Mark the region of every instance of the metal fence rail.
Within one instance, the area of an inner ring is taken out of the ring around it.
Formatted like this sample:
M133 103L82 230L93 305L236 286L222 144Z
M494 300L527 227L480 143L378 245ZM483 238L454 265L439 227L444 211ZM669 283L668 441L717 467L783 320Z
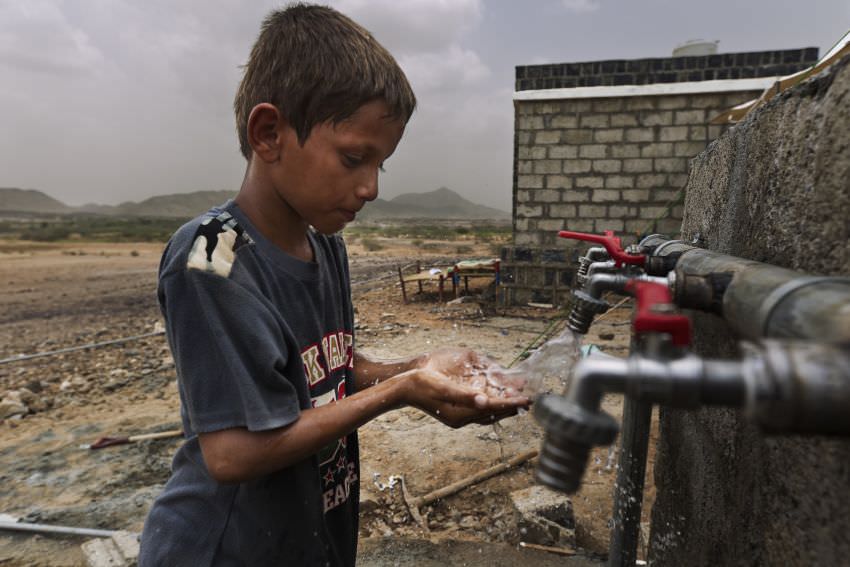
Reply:
M8 363L31 360L38 358L68 353L114 345L150 337L165 335L165 331L154 331L148 333L115 339L107 341L91 343L49 351L42 352L24 355L19 355L6 358L0 360L0 365Z

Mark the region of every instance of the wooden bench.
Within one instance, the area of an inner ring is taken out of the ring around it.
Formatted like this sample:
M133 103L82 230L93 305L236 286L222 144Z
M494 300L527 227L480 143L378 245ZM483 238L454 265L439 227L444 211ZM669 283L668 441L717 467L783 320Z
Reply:
M492 278L497 286L500 282L500 259L483 259L481 260L471 260L461 261L455 264L451 269L454 290L456 298L459 294L460 280L463 277L464 287L464 292L469 294L468 283L469 278L476 277L481 277Z
M398 267L398 271L404 304L409 302L406 289L406 284L415 283L418 285L419 294L423 292L423 282L436 282L438 286L439 301L443 302L445 282L448 281L452 283L454 293L457 294L456 283L452 276L452 267L438 267L422 269L421 264L418 260L417 263Z

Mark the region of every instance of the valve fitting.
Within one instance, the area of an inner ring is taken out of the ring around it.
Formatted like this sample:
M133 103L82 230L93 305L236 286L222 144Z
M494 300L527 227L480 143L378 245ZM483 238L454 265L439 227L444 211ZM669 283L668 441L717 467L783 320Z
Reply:
M576 281L580 288L584 286L588 277L588 270L593 263L603 261L609 260L610 258L605 248L600 246L596 246L589 248L584 256L580 257L578 261L579 266L575 276Z
M614 418L603 412L592 412L562 396L556 395L547 395L540 398L534 405L534 417L546 430L535 475L537 480L550 488L567 493L573 493L577 491L581 483L591 449L595 446L612 444L617 434L618 425Z
M604 300L595 298L583 291L575 290L573 294L574 301L572 309L568 318L568 325L571 330L580 334L586 334L596 315L602 314L608 310L609 304Z
M586 284L587 276L587 272L590 266L594 262L588 256L583 256L578 259L579 266L575 274L575 280L578 286L582 287Z

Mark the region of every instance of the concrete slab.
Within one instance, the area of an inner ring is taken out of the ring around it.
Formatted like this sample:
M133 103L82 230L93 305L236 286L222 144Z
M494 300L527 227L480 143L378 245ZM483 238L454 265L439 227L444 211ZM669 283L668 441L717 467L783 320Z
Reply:
M575 547L575 522L571 500L564 495L538 485L510 493L512 503L519 515L518 528L521 540L528 543L560 547Z
M96 538L83 543L81 547L88 567L136 567L138 558L139 550L138 534L124 531L120 531L110 538Z

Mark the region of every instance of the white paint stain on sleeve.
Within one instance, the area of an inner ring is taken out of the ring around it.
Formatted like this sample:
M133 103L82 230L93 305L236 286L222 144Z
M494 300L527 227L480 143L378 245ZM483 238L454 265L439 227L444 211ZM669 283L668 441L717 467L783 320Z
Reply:
M234 245L237 235L235 230L229 228L217 234L217 242L211 255L211 261L207 257L207 236L199 235L194 242L188 257L187 268L216 273L224 278L229 276L235 258Z

